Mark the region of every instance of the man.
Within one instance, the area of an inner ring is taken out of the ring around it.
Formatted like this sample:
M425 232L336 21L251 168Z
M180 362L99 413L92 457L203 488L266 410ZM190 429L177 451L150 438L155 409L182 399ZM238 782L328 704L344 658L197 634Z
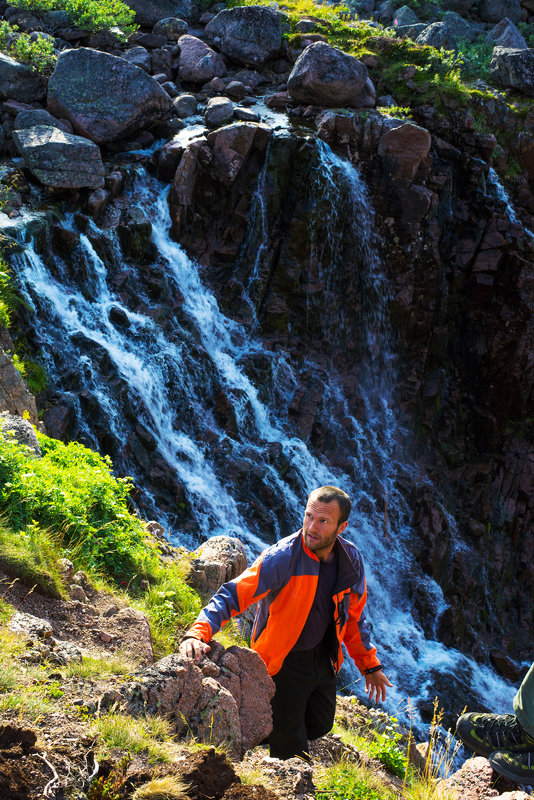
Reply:
M514 714L499 715L473 712L462 715L457 722L456 733L466 746L481 756L488 757L491 765L495 771L512 781L524 785L534 785L534 664L532 664L515 697L513 704Z
M204 609L180 645L182 655L199 660L208 652L210 639L231 617L241 612L253 603L258 602L250 646L264 659L277 690L272 701L273 730L269 740L271 757L285 759L295 756L307 757L307 741L326 734L333 725L336 699L336 675L343 661L342 642L364 676L370 700L385 700L387 686L391 686L376 656L376 649L371 645L363 611L366 600L366 585L362 560L357 549L339 535L347 528L351 502L347 494L336 487L326 486L313 491L308 499L301 530L266 549L250 567L234 580L223 585Z

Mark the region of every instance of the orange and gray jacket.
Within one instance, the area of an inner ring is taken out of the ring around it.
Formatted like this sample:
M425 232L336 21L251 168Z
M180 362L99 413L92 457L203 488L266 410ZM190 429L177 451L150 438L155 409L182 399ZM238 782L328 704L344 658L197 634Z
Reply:
M222 585L201 613L186 635L208 642L230 618L240 613L253 603L258 602L250 646L256 650L265 662L270 676L279 671L286 656L296 643L312 606L317 587L320 562L318 557L305 546L301 530L266 549L251 566L235 579ZM337 652L334 658L334 667L338 672L343 661L342 641L361 672L380 665L371 642L363 611L367 595L363 563L359 552L355 546L338 536L336 544L338 563L338 579L333 597L335 627L337 638Z

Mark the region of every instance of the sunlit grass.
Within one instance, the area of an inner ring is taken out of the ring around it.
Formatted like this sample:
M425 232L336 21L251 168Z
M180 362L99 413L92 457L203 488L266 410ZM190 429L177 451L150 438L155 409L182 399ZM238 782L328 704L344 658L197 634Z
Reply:
M111 713L95 719L94 728L100 739L100 756L106 755L112 750L116 748L131 754L146 753L150 762L170 762L172 758L172 743L173 732L171 724L162 717L150 716L143 718L134 718L124 714Z

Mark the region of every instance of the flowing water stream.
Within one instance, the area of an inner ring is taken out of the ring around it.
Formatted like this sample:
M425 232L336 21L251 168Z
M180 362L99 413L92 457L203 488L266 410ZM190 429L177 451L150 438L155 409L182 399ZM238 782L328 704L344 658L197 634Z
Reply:
M266 350L252 330L225 316L202 278L201 270L170 237L166 188L139 168L132 178L131 203L141 206L152 222L152 240L157 252L150 266L130 265L126 281L135 288L135 308L120 288L124 265L115 231L98 232L100 247L90 231L81 236L71 259L50 261L38 254L31 241L15 258L24 296L34 310L46 369L62 400L75 410L78 437L90 446L110 451L119 469L132 475L144 498L143 512L163 522L172 541L192 547L204 538L218 534L234 535L246 543L251 558L267 544L299 528L304 500L310 489L330 482L342 486L355 500L349 535L364 555L369 589L368 614L379 653L394 684L386 707L406 718L406 698L410 698L417 723L417 703L434 697L436 674L478 694L481 703L499 711L508 711L514 690L491 671L425 633L413 616L407 579L423 583L437 617L446 608L440 588L420 571L410 551L410 510L398 477L417 474L417 465L406 463L399 444L402 437L389 394L395 379L393 353L384 311L387 295L369 197L357 170L319 142L312 194L349 220L359 265L367 265L359 277L369 302L362 312L366 361L360 372L361 408L353 409L333 368L320 371L325 388L321 413L338 440L350 442L343 471L315 452L288 425L288 410L299 381L290 352ZM170 473L183 491L194 525L177 523L171 509L162 507L155 487L160 472ZM231 405L232 435L216 420L213 398L222 394ZM140 429L150 438L153 455L147 464L131 445L132 433ZM341 675L341 687L362 695L364 684L348 663ZM151 296L146 276L155 274L165 282L167 309ZM329 276L335 281L336 259L346 258L346 250L329 241ZM318 237L313 246L319 270L324 240ZM255 504L247 500L247 486L253 487ZM263 215L260 178L257 205ZM74 230L74 220L66 219L63 225ZM312 376L317 366L307 365Z

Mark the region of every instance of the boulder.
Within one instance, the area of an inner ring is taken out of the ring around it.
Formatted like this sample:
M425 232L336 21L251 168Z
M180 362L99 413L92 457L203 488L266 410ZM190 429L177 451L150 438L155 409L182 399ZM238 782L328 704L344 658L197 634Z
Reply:
M198 9L194 0L126 0L126 4L135 11L136 17L136 21L140 24L146 26L152 26L164 19L175 17L189 21L194 21L198 16Z
M30 67L20 63L4 53L0 53L0 95L4 98L14 99L20 102L27 103L32 103L41 100L46 94L46 85L39 75L32 71Z
M504 88L513 88L530 97L534 97L534 49L516 49L495 47L490 67L491 74L497 83Z
M13 415L20 417L26 413L34 424L38 423L38 414L35 399L28 389L23 379L11 360L0 346L0 411L6 411Z
M59 55L54 72L49 81L48 94L48 108L54 116L64 117L71 122L75 131L99 144L111 142L136 132L159 117L169 115L172 110L172 104L168 95L156 81L142 70L113 55L84 48L65 50Z
M219 127L230 122L233 118L234 106L233 102L227 97L216 97L209 100L205 113L205 122L208 127L213 128Z
M129 63L142 69L149 74L151 73L151 55L145 47L139 46L134 46L122 54L122 58Z
M5 437L11 436L18 442L30 448L37 456L41 457L41 452L39 443L33 426L29 421L21 417L3 411L0 415L0 434Z
M280 14L273 9L263 6L239 6L237 7L224 9L206 26L205 31L218 49L234 62L248 66L261 67L271 58L279 54L282 43L282 24Z
M479 7L479 15L482 20L486 22L496 23L505 18L507 18L516 24L520 21L522 12L521 5L519 0L480 0Z
M411 26L420 23L420 21L416 13L408 6L404 5L399 8L395 13L393 19L393 27Z
M193 554L193 558L191 562L191 570L188 577L188 583L200 593L211 596L222 584L236 577L247 568L247 557L244 545L236 538L224 536L215 536L204 542Z
M179 40L180 53L179 62L179 77L181 81L195 83L205 83L216 77L220 77L226 74L226 65L222 56L216 52L204 42L196 37L189 35L183 35Z
M480 26L465 20L458 14L454 12L448 12L442 21L432 23L425 28L416 38L417 43L424 45L429 45L440 49L453 50L457 51L460 41L473 41L480 32Z
M154 25L152 34L165 36L166 39L172 41L176 41L183 35L187 33L188 25L185 20L175 17L169 17L161 20Z
M51 126L38 125L31 128L13 132L13 139L27 166L35 177L44 185L56 188L98 188L104 185L104 168L99 147L88 139L70 134Z
M472 14L472 7L476 4L476 0L443 0L442 6L444 10L456 12L462 16L469 18Z
M31 614L17 611L11 617L8 626L9 630L15 633L30 637L41 638L47 638L52 637L53 631L52 625L46 620L38 617Z
M24 110L19 112L15 118L13 128L15 130L27 129L37 125L43 125L63 129L60 123L54 116L44 109L31 109L29 110Z
M177 115L181 118L186 118L195 115L197 112L197 101L195 95L188 93L182 93L173 100L173 104Z
M390 119L385 122L382 134L379 140L377 153L389 164L392 177L397 180L412 181L419 167L429 155L431 143L431 135L427 130L412 122L395 119Z
M362 93L368 93L368 78L367 67L355 58L324 42L317 42L308 46L298 58L288 79L288 91L290 98L298 102L322 106L352 106L365 105L360 100Z
M494 46L512 49L527 49L528 45L516 25L509 18L504 18L497 23L487 34L486 40L494 43Z
M461 768L448 778L440 780L437 784L437 796L442 797L448 796L464 800L481 800L485 798L496 797L497 793L492 787L494 780L494 774L491 766L486 758L478 756L465 762Z
M235 646L226 651L218 643L213 642L210 656L198 664L175 653L160 660L138 674L137 679L120 688L120 697L129 714L158 714L167 716L178 734L186 731L205 743L225 745L238 759L248 749L260 743L272 731L272 718L270 701L274 693L274 685L261 658L253 651Z

